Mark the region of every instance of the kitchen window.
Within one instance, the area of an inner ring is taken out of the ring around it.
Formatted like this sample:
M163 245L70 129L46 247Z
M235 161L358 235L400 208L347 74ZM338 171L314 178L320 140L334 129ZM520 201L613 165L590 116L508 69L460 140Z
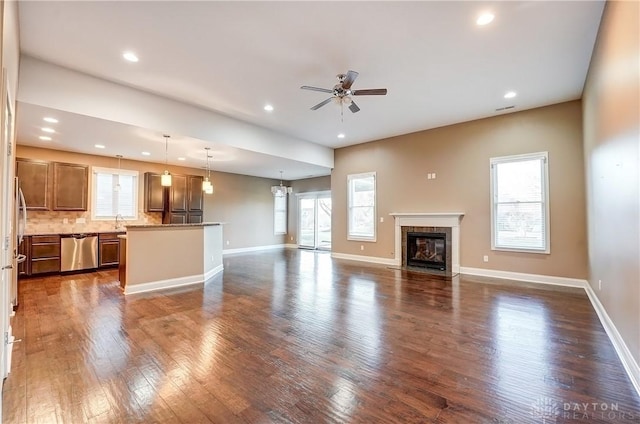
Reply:
M138 199L138 171L92 167L92 220L104 220L115 219L118 214L125 220L136 220L138 217L137 211Z
M548 157L547 152L492 158L490 162L491 182L491 200L492 250L500 250L517 251L539 253L550 253L549 224Z
M348 175L348 240L376 241L376 172L369 172L367 173Z

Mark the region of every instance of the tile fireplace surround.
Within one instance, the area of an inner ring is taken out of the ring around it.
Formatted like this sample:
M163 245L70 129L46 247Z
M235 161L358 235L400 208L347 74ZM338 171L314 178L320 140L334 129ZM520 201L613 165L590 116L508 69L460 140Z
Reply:
M451 270L448 270L454 275L459 273L460 265L460 222L465 213L457 212L427 213L414 213L389 213L395 220L395 265L402 266L402 227L446 227L451 228Z

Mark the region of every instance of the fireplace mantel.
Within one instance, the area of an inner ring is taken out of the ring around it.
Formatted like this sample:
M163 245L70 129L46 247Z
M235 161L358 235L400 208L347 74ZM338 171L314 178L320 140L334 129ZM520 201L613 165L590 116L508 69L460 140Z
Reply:
M402 266L402 226L409 226L440 227L450 227L452 231L452 273L455 274L459 273L460 263L460 222L465 214L461 212L446 212L434 213L409 212L405 213L389 213L395 220L395 262L397 266Z

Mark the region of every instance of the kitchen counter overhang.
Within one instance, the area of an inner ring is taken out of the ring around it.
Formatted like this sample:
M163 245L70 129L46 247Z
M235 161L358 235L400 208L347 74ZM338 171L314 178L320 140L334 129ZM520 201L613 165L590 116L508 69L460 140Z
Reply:
M126 263L124 293L130 294L172 288L204 283L223 270L222 255L223 242L222 231L222 223L210 222L195 224L135 225L127 225L126 246Z

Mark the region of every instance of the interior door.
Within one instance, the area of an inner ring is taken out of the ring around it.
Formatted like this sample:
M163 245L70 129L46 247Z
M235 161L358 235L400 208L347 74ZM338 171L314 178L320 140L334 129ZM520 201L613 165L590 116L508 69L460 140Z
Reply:
M316 192L300 194L298 200L298 224L299 231L298 238L298 246L302 248L331 250L331 192Z

